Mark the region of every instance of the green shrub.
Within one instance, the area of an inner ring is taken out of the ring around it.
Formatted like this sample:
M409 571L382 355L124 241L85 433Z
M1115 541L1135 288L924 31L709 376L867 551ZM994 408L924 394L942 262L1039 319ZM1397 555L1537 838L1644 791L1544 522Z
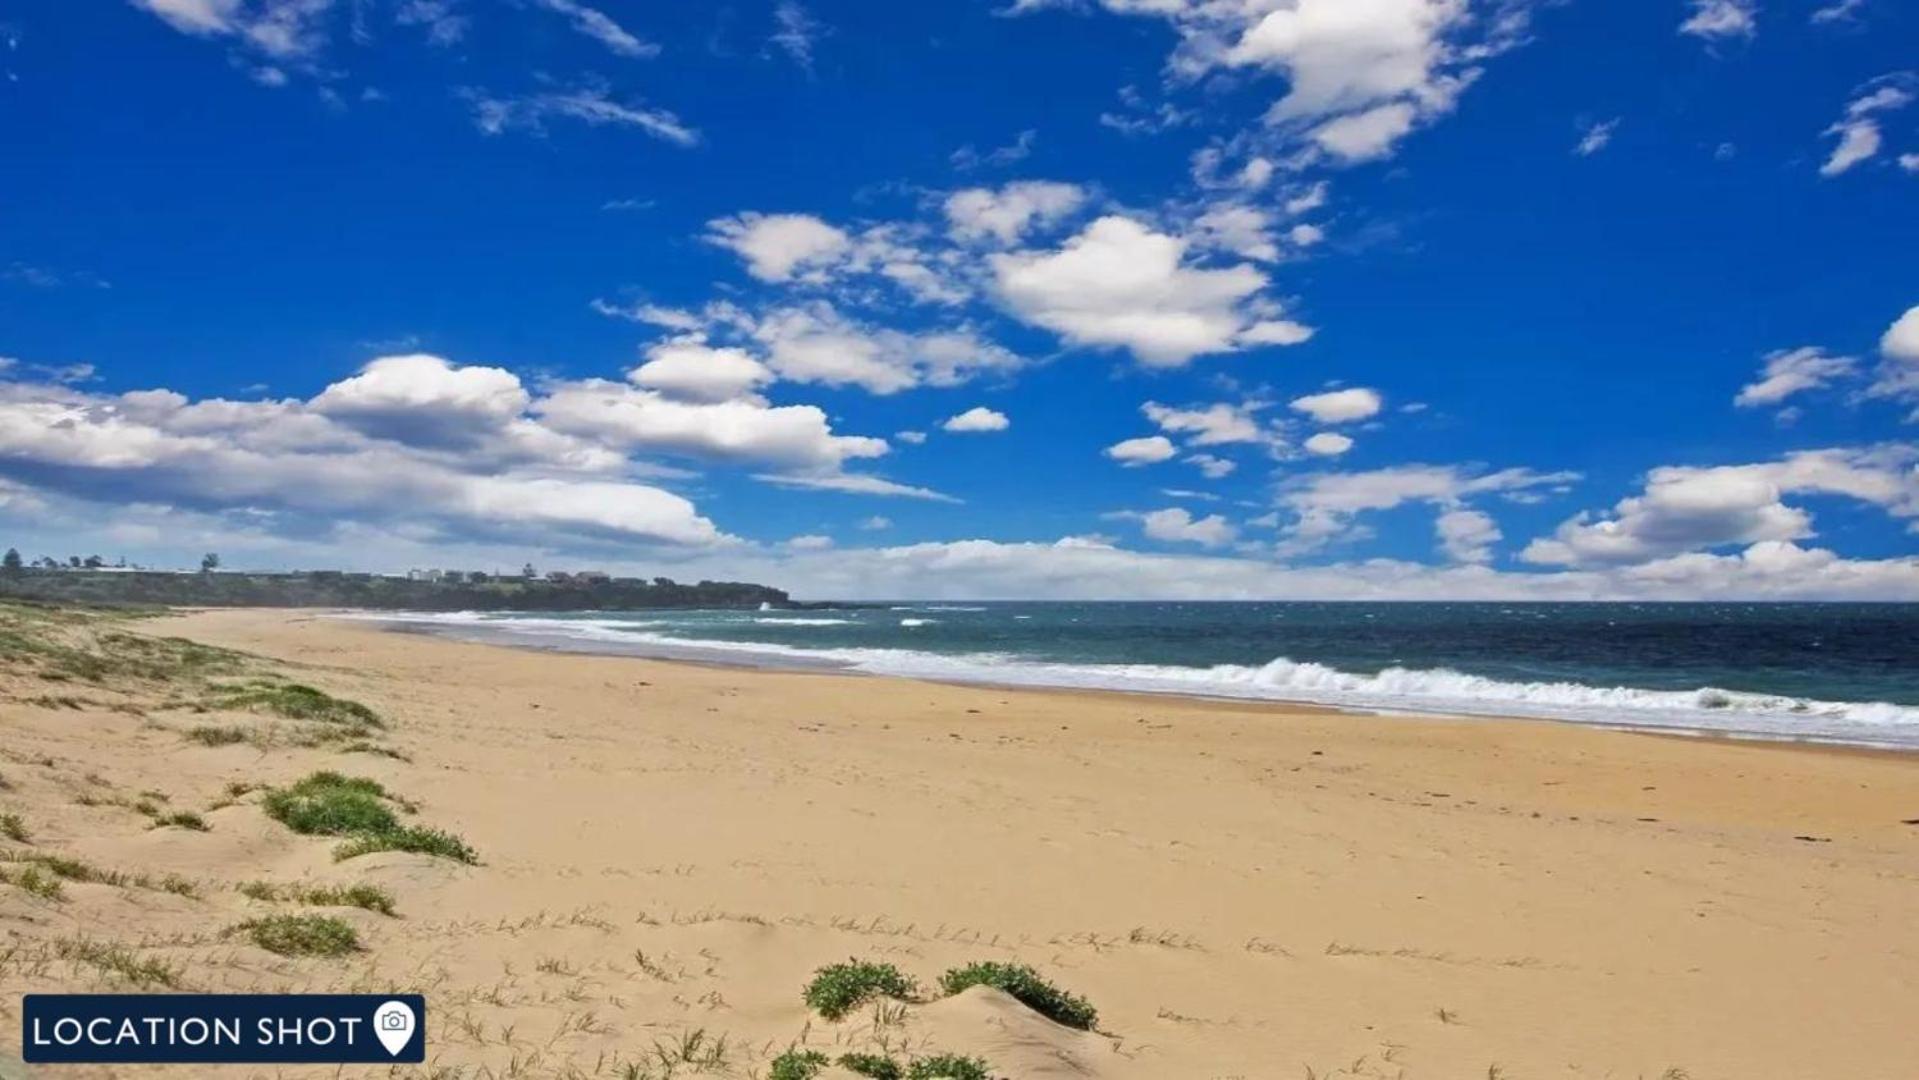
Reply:
M19 843L30 843L30 833L20 815L14 812L0 813L0 836L4 836L9 840Z
M939 1054L914 1061L907 1070L906 1080L991 1080L990 1069L987 1063L982 1059L950 1054Z
M255 944L268 951L285 956L340 956L359 949L357 933L350 924L331 916L301 915L277 915L245 921L234 928L246 933Z
M311 774L285 789L274 789L267 794L261 806L268 815L298 833L310 835L342 835L354 833L390 831L398 828L398 819L388 804L385 789L375 781L362 778L349 778L329 770Z
M1031 968L1022 964L985 961L949 970L941 977L941 987L945 994L952 995L976 985L990 986L1006 993L1043 1015L1063 1025L1084 1030L1092 1029L1098 1016L1094 1007L1085 999L1059 989L1041 977Z
M383 851L398 851L423 854L449 859L468 864L478 864L477 852L459 836L443 830L419 827L395 828L356 834L334 848L335 861L343 861L363 855Z
M10 884L30 894L46 900L58 900L63 898L64 891L60 877L43 869L39 865L29 864L22 870L10 873L0 872L0 883Z
M188 740L212 747L232 745L244 742L249 738L249 733L244 727L201 725L188 730L184 735Z
M847 963L829 965L818 969L803 993L804 1002L829 1020L836 1020L867 1001L883 997L910 1000L917 994L917 984L891 964L851 960Z
M299 684L254 680L244 684L218 687L209 704L223 709L264 711L291 719L343 725L356 728L376 728L384 726L384 722L374 711L358 702L337 698L315 688Z
M884 1055L861 1053L847 1053L838 1059L840 1065L855 1074L875 1080L903 1080L905 1073L901 1066L893 1059Z
M153 815L153 828L178 827L196 831L209 831L209 826L201 815L191 811L176 811L167 813L157 813Z
M767 1080L811 1080L828 1062L827 1056L819 1051L791 1049L772 1059Z
M241 894L252 899L269 902L288 901L323 907L355 907L389 916L396 916L395 900L390 892L377 886L362 883L349 886L322 886L278 885L264 881L244 882L236 888Z

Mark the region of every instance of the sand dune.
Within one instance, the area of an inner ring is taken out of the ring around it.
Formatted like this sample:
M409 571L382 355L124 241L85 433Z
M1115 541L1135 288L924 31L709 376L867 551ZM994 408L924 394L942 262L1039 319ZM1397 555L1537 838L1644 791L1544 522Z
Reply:
M165 708L167 690L42 684L22 668L0 678L0 810L18 813L31 839L0 850L65 854L145 881L67 882L57 901L0 886L0 1023L15 1031L20 992L128 985L126 965L97 952L115 942L192 990L418 990L429 995L429 1076L628 1076L699 1075L757 1077L788 1047L980 1056L1006 1077L1654 1078L1732 1080L1909 1077L1919 1059L1919 932L1911 916L1919 886L1918 761L1903 756L1652 737L1543 724L1360 717L1295 708L943 686L822 674L780 674L496 649L282 612L223 611L131 625L269 658L254 662L375 710L390 723L371 742L406 760L327 745L200 745L181 734L197 724L269 724L252 710ZM335 862L331 838L297 835L262 813L260 786L283 786L318 768L373 778L417 807L406 819L457 832L479 851L479 866L393 850ZM930 991L947 968L977 960L1019 960L1098 1006L1097 1031L1075 1031L985 987L900 1007L870 1004L833 1023L808 1011L799 994L815 968L852 957L893 963ZM355 926L362 950L336 959L279 957L227 928L263 914L323 910ZM252 898L237 887L252 880L297 887L370 883L391 892L398 915ZM170 807L199 812L207 829L149 826Z

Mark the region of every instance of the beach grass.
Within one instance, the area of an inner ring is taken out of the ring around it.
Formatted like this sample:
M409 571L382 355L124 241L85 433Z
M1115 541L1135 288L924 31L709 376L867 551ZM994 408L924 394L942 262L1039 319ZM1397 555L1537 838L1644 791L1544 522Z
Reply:
M376 852L395 851L423 854L470 864L478 863L478 853L463 839L448 831L426 827L402 825L393 808L395 804L411 809L374 779L348 777L328 770L313 773L287 787L270 790L261 804L268 815L299 834L344 837L333 853L337 862Z
M1004 992L1057 1023L1082 1030L1092 1030L1097 1020L1097 1011L1087 1000L1054 986L1031 968L1022 964L991 961L983 961L948 970L941 978L941 987L945 994L952 995L976 985L989 986Z
M269 902L292 902L321 907L354 907L389 916L397 916L396 903L391 891L366 883L343 886L313 886L252 881L238 885L238 891L249 898Z
M232 929L236 932L244 933L253 943L266 950L284 956L315 957L336 957L360 950L358 934L352 925L336 917L306 914L278 914L244 921Z
M828 965L817 970L802 994L805 1003L828 1020L837 1020L866 1002L882 998L912 1000L918 993L917 984L892 964L853 959L845 963Z

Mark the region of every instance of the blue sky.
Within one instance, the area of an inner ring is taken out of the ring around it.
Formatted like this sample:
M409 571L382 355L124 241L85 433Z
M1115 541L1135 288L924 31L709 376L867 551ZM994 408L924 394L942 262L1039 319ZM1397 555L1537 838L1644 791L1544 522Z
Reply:
M210 548L241 567L566 566L764 580L810 596L1918 597L1919 133L1918 12L1890 0L955 0L914 4L752 0L718 6L572 0L137 0L0 9L0 540L25 552L182 565Z

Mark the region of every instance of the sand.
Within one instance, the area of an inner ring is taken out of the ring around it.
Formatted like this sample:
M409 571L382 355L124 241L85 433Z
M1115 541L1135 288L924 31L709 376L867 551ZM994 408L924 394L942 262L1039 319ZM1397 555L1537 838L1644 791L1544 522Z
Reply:
M100 987L100 971L47 958L47 941L81 935L126 942L176 965L193 990L419 990L429 995L429 1060L439 1077L609 1076L696 1031L726 1040L725 1065L672 1074L764 1077L770 1057L791 1046L979 1054L1007 1078L1679 1078L1714 1080L1910 1079L1919 1066L1919 824L1919 756L1642 735L1536 722L1424 719L1122 695L1012 691L829 674L750 671L474 645L290 612L214 611L139 626L276 658L303 681L379 709L408 760L312 749L196 746L178 736L188 716L0 704L0 804L33 822L35 848L203 882L199 897L76 883L55 903L0 886L0 1025L16 1032L19 993ZM328 839L293 835L263 815L256 793L205 814L210 830L154 829L126 809L71 801L89 775L119 791L162 790L175 806L216 804L229 782L284 783L318 767L375 777L478 848L481 866L390 852L334 863ZM1098 1007L1096 1032L1070 1031L989 990L824 1022L799 997L814 968L851 957L892 962L930 988L946 968L978 959L1021 960ZM218 931L273 906L232 891L249 880L379 883L397 896L399 919L347 908L366 949L346 959L283 959ZM129 1075L65 1068L46 1075Z

